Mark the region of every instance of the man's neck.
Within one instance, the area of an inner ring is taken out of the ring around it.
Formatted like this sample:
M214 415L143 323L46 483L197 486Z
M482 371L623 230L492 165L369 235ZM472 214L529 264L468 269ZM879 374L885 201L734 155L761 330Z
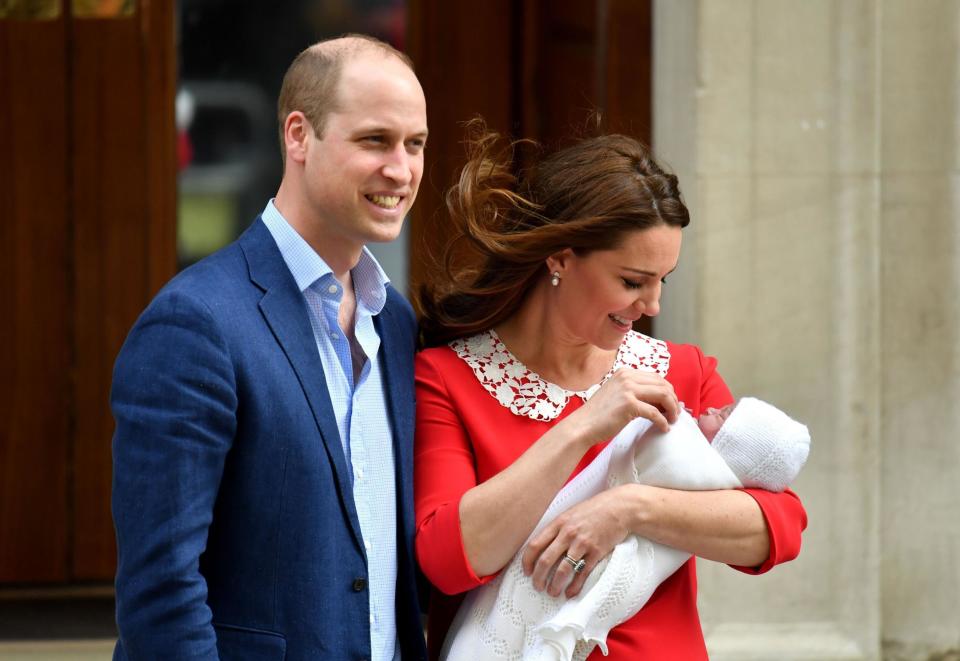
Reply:
M351 286L350 271L359 261L364 246L328 231L321 219L313 218L302 206L295 203L296 196L291 194L282 183L274 201L274 205L283 217L290 225L325 262L329 266L338 282L345 288Z

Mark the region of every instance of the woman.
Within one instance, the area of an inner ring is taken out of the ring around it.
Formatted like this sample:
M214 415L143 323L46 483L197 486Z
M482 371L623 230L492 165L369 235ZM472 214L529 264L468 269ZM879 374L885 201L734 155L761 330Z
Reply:
M678 262L683 227L690 221L673 175L665 174L639 142L615 134L584 140L546 158L519 179L510 174L512 150L499 148L498 138L475 123L470 159L447 199L452 218L483 258L477 266L456 269L449 250L438 281L419 292L426 349L417 356L417 424L415 490L418 558L425 574L441 592L456 596L493 579L521 547L562 485L592 460L610 438L636 416L666 431L684 405L695 415L732 403L733 397L715 370L716 360L704 356L697 347L662 342L631 331L634 320L658 314L662 283ZM796 557L807 518L800 502L790 491L778 494L755 489L691 492L632 484L611 488L567 511L528 542L522 561L536 588L552 595L576 595L594 566L630 533L755 574ZM665 581L637 615L612 631L607 640L611 659L707 659L696 607L695 564L692 559ZM428 643L435 658L457 605L437 598L431 604Z

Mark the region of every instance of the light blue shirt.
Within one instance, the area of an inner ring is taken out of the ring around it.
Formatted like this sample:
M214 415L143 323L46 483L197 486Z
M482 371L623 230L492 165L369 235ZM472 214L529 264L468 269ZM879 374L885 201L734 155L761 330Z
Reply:
M367 557L372 661L391 661L400 657L396 626L395 591L397 576L396 488L392 430L387 412L387 400L378 352L381 344L372 319L385 306L387 277L373 256L365 248L351 274L356 301L355 338L362 353L363 365L355 384L350 342L338 325L338 315L343 289L326 263L288 223L270 200L262 214L262 219L275 241L304 298L321 360L347 463L352 466L353 494Z

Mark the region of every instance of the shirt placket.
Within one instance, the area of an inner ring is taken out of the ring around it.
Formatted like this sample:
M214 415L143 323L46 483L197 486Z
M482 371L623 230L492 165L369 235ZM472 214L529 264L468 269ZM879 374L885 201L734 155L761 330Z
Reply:
M367 319L358 306L358 315L355 333L366 357L357 382L353 390L350 427L350 443L354 481L354 498L359 518L369 567L372 565L375 552L372 533L374 529L373 512L370 511L372 479L367 447L364 441L366 434L363 416L358 413L362 408L358 403L364 395L372 359L367 352L368 348L360 340L366 330L364 323ZM370 624L373 640L378 640L380 630L379 615L380 605L376 600L376 592L371 589Z

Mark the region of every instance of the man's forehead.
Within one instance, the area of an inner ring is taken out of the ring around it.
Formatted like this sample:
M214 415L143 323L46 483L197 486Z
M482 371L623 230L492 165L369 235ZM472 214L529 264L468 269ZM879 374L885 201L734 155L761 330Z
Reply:
M349 57L366 52L383 52L381 49L367 40L355 37L341 37L334 39L328 40L311 45L308 50L331 57L338 57L342 56Z
M344 67L335 92L337 100L330 113L353 116L353 123L358 126L362 124L369 129L396 127L401 118L405 131L426 132L426 104L422 89L415 75L403 62L393 56L389 57L397 64L384 66L384 58L375 56L375 60L360 59L353 60ZM410 126L411 121L418 126ZM357 116L359 110L363 116Z
M400 74L416 78L415 74L403 60L390 53L368 48L364 48L345 56L341 64L341 78L353 75L368 75L372 72L393 76Z

